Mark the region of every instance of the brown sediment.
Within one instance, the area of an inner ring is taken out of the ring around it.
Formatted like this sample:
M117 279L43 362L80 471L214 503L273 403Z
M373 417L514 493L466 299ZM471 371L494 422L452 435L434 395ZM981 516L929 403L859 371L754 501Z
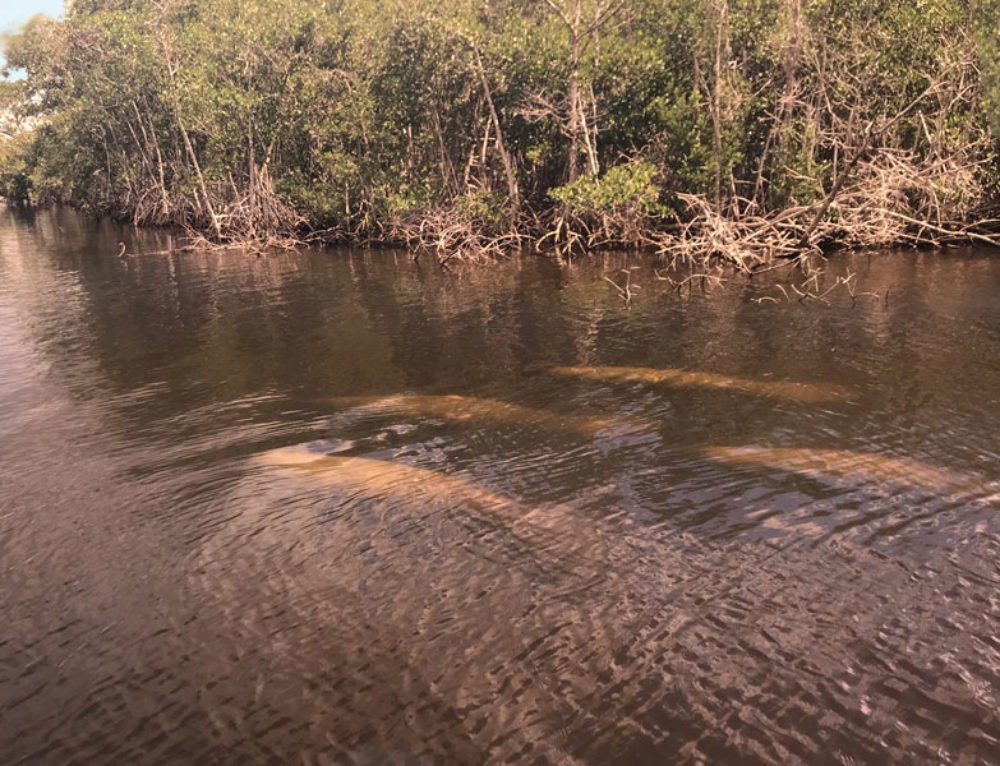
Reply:
M570 432L591 438L602 428L609 425L611 421L601 418L562 414L491 399L456 395L432 395L398 394L384 397L343 397L327 399L322 403L363 413L437 417L453 422L472 422L499 425L534 426L551 430Z
M843 386L826 383L808 383L789 381L765 381L739 378L708 372L638 367L598 366L561 366L549 368L548 372L552 374L589 380L619 382L635 382L684 388L708 388L735 391L761 397L775 398L808 403L821 403L847 401L853 398L852 392Z
M882 456L872 453L825 449L773 448L714 446L700 449L701 456L718 462L770 468L823 480L833 480L950 491L974 488L975 483L971 478L916 461Z

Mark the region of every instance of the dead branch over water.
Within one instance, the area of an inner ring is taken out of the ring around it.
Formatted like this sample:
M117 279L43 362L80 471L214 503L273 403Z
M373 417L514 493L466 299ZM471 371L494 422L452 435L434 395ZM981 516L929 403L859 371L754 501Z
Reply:
M979 178L985 160L951 156L920 157L903 149L881 148L856 166L854 183L844 185L821 203L827 214L816 219L816 206L795 206L776 212L763 212L755 201L736 197L723 210L701 195L678 195L688 210L688 218L671 231L647 235L660 254L676 262L696 267L709 266L715 259L730 263L743 273L752 274L779 261L821 254L837 249L872 249L898 246L939 247L961 244L1000 246L1000 220L977 217L968 207L967 201L978 199L982 193Z
M479 220L475 216L456 206L440 206L430 210L414 212L395 218L389 227L388 238L390 243L398 242L413 250L415 259L428 252L442 265L453 259L464 260L472 259L499 258L521 249L526 237L512 227L505 231L497 231L494 226Z

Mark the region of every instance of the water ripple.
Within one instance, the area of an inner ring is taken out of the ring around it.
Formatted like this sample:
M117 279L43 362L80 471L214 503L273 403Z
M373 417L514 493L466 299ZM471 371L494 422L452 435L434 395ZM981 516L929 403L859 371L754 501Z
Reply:
M327 764L1000 763L1000 472L995 435L1000 427L1000 265L975 253L830 259L831 274L856 271L859 291L891 292L891 300L813 306L753 303L770 277L726 283L706 297L662 289L650 267L632 272L643 293L626 312L601 275L621 265L612 253L565 266L534 258L446 274L396 253L307 251L249 260L234 253L140 254L168 249L169 232L139 233L57 211L0 215L0 610L0 759L5 763L290 763ZM119 240L137 257L116 259Z

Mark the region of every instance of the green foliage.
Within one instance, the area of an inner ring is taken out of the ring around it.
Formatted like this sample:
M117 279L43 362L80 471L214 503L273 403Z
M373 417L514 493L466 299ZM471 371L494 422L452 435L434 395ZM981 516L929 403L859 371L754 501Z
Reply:
M1000 0L980 0L974 15L974 27L979 54L979 62L983 75L983 101L993 132L1000 136Z
M0 196L13 204L22 205L30 201L32 190L31 180L29 176L29 167L32 163L32 151L34 144L30 136L20 135L11 138L5 139L0 144Z
M665 214L666 208L659 203L660 191L655 181L658 169L649 161L637 161L610 168L602 177L585 176L575 182L550 190L549 194L552 199L565 205L577 216L591 215L595 216L628 214L638 216L652 216Z
M398 217L448 205L489 229L517 219L514 200L535 212L556 205L587 215L663 216L677 213L676 194L697 193L725 204L735 193L767 207L812 203L824 195L865 125L885 126L877 140L919 156L968 143L987 129L1000 131L1000 0L630 0L622 5L604 0L556 0L569 13L561 17L549 4L502 0L482 4L445 0L431 5L365 0L77 0L63 22L37 17L4 44L9 64L27 71L26 81L0 89L0 106L16 127L0 140L0 192L10 200L61 200L141 221L207 226L218 211L246 210L264 217L271 195L317 228L378 237ZM978 58L981 76L964 67L961 88L941 85L969 57ZM573 48L572 21L577 5L584 24ZM569 108L574 83L578 109Z
M455 199L455 205L457 212L466 220L473 221L486 231L499 231L503 224L505 214L509 201L505 195L495 192L490 192L480 189L471 191Z

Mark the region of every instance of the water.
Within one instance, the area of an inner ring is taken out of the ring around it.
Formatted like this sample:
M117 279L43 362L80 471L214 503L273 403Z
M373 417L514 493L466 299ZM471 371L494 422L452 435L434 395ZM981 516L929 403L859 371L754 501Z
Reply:
M0 217L0 763L604 764L723 763L1000 763L1000 464L1000 260L989 252L891 253L835 259L827 279L856 272L856 301L841 289L814 305L756 300L779 292L767 278L676 292L646 265L632 276L641 289L629 311L602 277L620 278L615 257L564 267L534 259L450 272L388 252L301 252L256 259L240 253L164 253L170 236L91 223L67 211Z

